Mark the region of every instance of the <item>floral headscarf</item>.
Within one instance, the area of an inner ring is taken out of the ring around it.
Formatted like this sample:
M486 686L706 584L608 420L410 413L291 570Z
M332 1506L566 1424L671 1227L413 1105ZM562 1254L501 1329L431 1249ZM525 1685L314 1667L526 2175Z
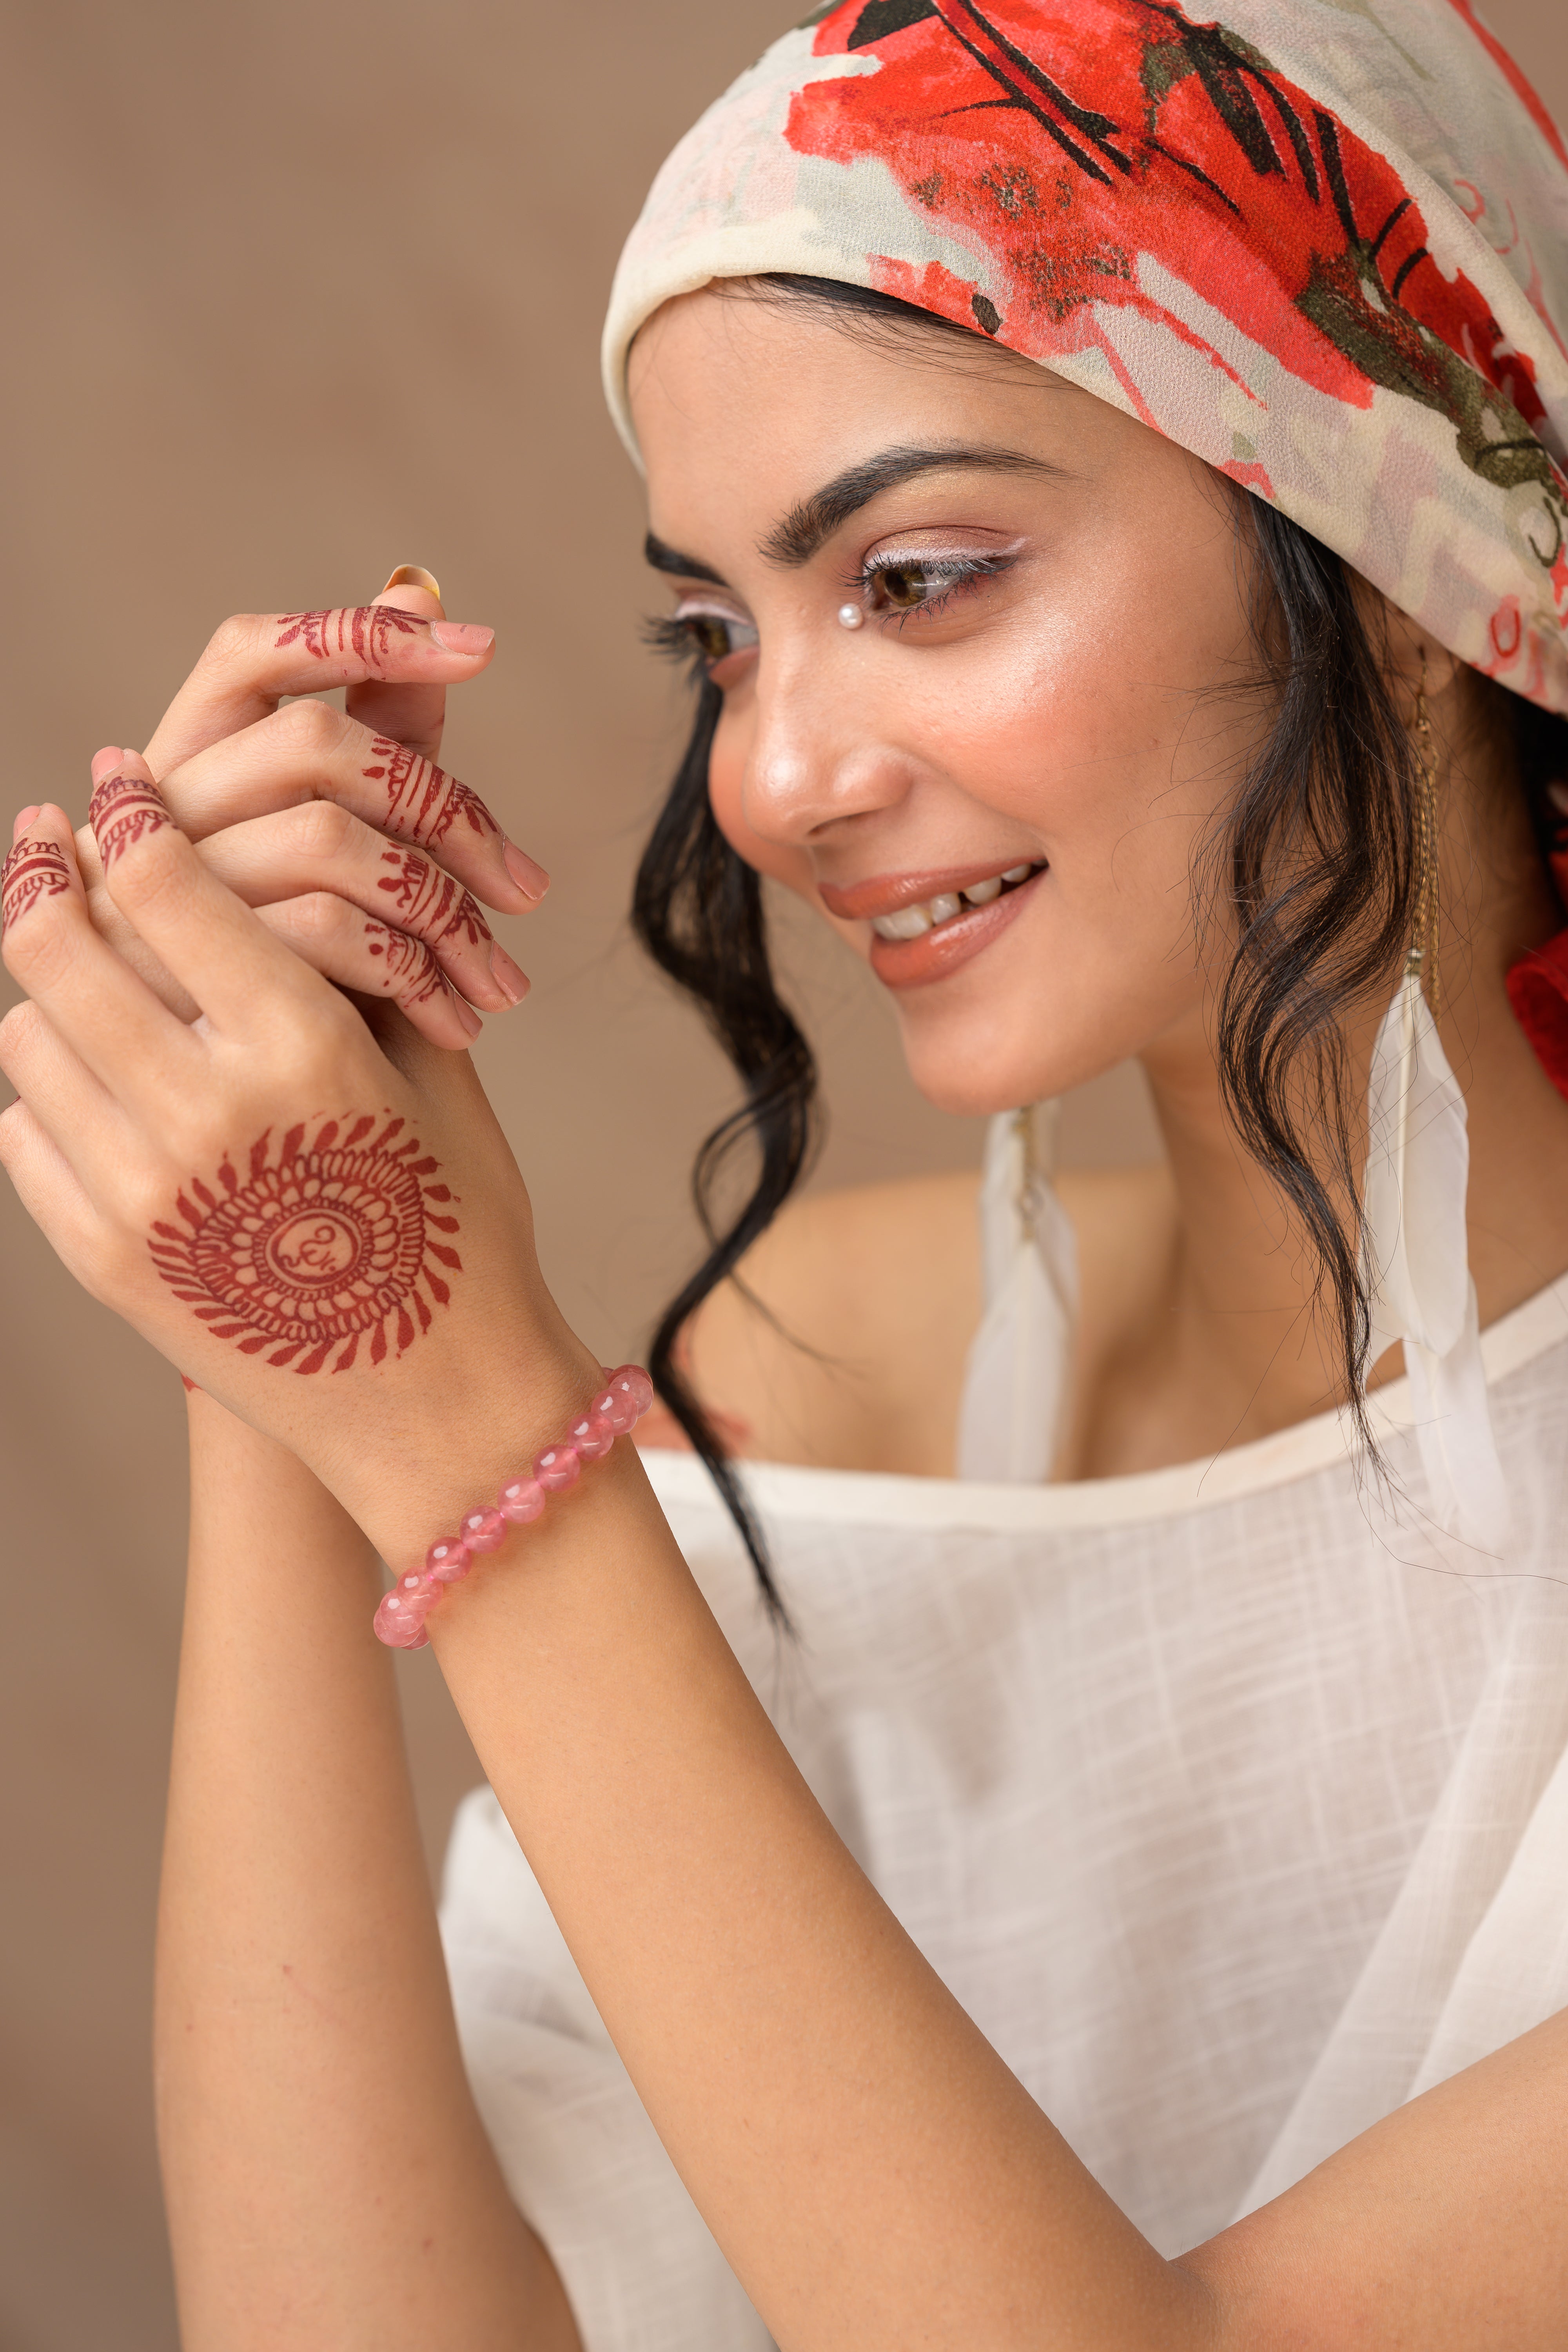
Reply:
M990 337L1157 428L1326 541L1453 653L1549 709L1568 711L1568 161L1545 110L1467 0L1226 0L1223 22L1149 0L844 0L785 36L705 114L663 167L618 267L605 341L606 390L630 446L624 377L632 337L662 301L717 278L775 271L824 277L886 290Z

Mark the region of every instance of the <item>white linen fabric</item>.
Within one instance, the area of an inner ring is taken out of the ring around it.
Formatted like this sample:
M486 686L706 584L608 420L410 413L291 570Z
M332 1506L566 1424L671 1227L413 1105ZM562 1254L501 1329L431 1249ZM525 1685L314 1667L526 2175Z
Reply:
M967 1360L956 1449L958 1475L964 1480L1042 1482L1050 1476L1062 1433L1079 1297L1077 1237L1053 1187L1058 1106L1045 1102L990 1121L979 1198L985 1308Z
M1568 2003L1568 1277L1483 1335L1494 1422L1514 1510L1507 1555L1487 1561L1428 1523L1405 1383L1375 1393L1394 1490L1363 1475L1332 1414L1198 1465L1072 1486L971 1483L760 1466L748 1473L801 1638L781 1645L766 1628L740 1544L693 1456L645 1457L691 1568L787 1745L837 1830L922 1951L1105 2188L1164 2253L1179 2252L1280 2191L1378 2117ZM588 2352L764 2352L771 2340L668 2159L493 1796L480 1790L462 1806L448 1858L443 1923L458 2023L477 2097L515 2198L558 2263ZM1013 1263L994 1229L989 1264Z

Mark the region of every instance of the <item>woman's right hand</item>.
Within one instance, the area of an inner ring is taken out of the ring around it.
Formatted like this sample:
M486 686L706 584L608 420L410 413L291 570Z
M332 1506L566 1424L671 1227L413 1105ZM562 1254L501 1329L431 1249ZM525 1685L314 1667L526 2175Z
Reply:
M393 1001L433 1044L466 1049L481 1026L474 1007L500 1011L520 1001L528 980L492 936L479 902L506 912L530 912L548 887L548 875L507 839L479 796L437 766L447 688L476 677L489 662L494 632L447 622L428 573L396 572L374 604L343 610L232 617L221 625L166 712L144 755L172 813L213 873L256 909L267 927L322 975L357 994ZM92 832L83 827L76 845L95 924L183 1018L196 1009L113 906ZM346 687L345 712L313 698Z

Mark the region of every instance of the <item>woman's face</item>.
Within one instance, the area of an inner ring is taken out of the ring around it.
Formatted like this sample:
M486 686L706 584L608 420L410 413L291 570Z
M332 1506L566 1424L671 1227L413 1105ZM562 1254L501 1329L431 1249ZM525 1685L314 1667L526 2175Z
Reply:
M972 356L948 337L847 333L811 308L708 291L668 304L637 339L629 384L648 473L653 558L671 576L679 638L700 654L724 697L710 773L716 818L740 856L818 908L892 993L915 1083L942 1108L981 1114L1056 1094L1133 1054L1202 1039L1206 965L1193 915L1192 858L1267 717L1255 695L1226 693L1253 673L1246 561L1228 493L1198 461L1106 404L977 339Z

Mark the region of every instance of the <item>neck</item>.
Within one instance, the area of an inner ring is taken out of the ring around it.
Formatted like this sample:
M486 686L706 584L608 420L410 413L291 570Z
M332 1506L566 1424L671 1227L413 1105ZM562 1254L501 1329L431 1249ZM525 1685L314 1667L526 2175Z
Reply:
M1193 1458L1288 1426L1346 1400L1347 1370L1336 1320L1316 1286L1317 1259L1277 1186L1240 1144L1224 1108L1208 1020L1194 1008L1142 1056L1169 1158L1173 1209L1164 1273L1142 1323L1100 1381L1089 1475ZM1568 1105L1547 1079L1510 1011L1503 982L1508 965L1563 925L1516 793L1502 802L1463 801L1444 830L1444 877L1468 877L1468 887L1445 887L1442 1043L1466 1098L1471 1148L1467 1213L1469 1255L1483 1328L1568 1269ZM1393 971L1379 1000L1361 1008L1346 1034L1351 1136L1360 1152L1372 1044L1400 975ZM1404 1369L1395 1349L1374 1370L1374 1381ZM1331 1160L1320 1152L1316 1172L1333 1194Z

